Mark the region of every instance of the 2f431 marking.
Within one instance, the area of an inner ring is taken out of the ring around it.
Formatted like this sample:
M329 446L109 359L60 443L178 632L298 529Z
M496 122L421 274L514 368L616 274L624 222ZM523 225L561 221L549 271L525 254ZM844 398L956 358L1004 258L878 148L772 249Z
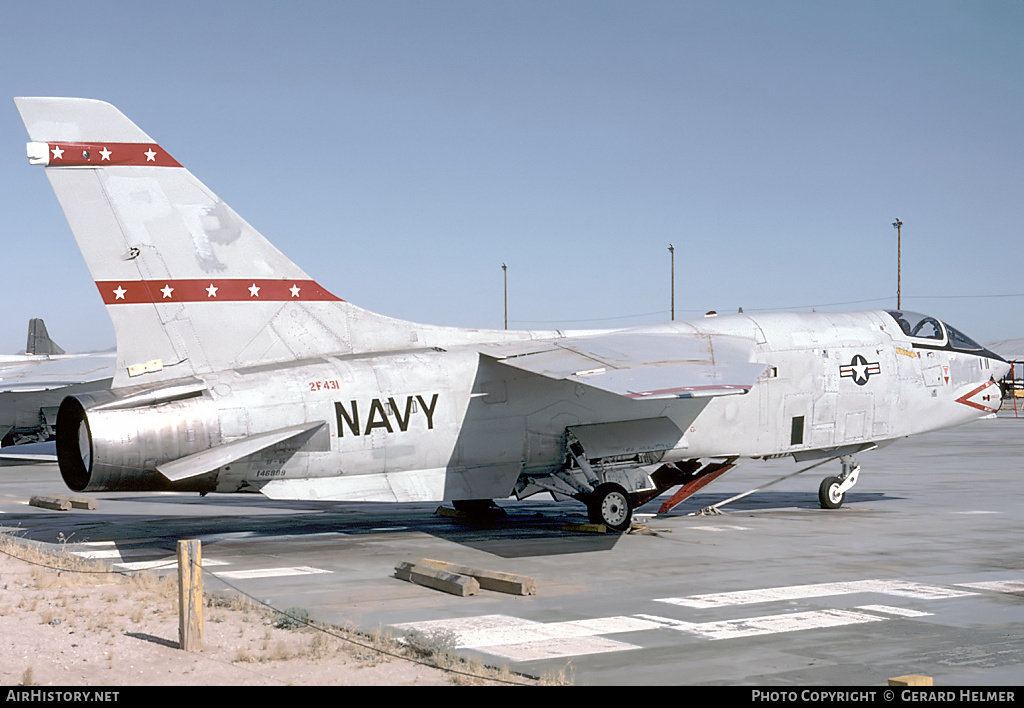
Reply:
M324 390L341 390L340 382L336 379L326 379L307 382L311 392L314 392Z

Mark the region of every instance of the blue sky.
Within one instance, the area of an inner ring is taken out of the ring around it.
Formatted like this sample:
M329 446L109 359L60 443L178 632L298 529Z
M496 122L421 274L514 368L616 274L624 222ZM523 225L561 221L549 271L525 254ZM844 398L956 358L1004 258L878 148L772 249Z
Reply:
M705 311L848 310L896 307L896 218L903 220L903 308L939 316L982 342L1024 336L1024 142L1024 4L1021 0L691 1L514 0L315 2L35 2L0 4L0 165L0 203L4 235L0 353L23 350L28 317L44 317L52 337L70 352L112 347L114 332L42 169L27 165L26 134L10 97L22 95L66 95L104 99L114 104L320 283L345 300L388 315L432 324L502 328L502 262L508 265L510 328L624 327L668 320L670 307L670 242L676 246L676 319L699 316Z

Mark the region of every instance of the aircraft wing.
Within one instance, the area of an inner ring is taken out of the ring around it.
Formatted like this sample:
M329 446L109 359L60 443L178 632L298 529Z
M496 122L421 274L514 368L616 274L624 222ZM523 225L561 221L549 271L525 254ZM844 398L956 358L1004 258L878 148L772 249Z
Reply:
M0 448L0 466L9 465L41 464L46 463L57 463L56 445L54 441L37 443L29 443L18 445L13 445Z
M479 348L482 354L506 365L553 379L573 381L636 400L706 397L747 393L767 365L751 361L755 343L753 339L739 336L673 332L634 332L626 331L484 345Z
M0 356L0 392L26 392L43 391L112 377L114 372L114 353L108 354L64 355L55 356L37 355L20 355Z

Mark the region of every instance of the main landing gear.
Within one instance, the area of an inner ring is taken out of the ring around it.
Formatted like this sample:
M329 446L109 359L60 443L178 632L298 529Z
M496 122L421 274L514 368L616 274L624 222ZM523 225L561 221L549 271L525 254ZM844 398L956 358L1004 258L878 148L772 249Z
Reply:
M842 465L842 471L839 476L824 478L819 487L819 502L822 509L835 509L841 507L845 499L846 492L856 484L860 469L853 457L848 454L840 458Z
M596 524L603 524L608 528L617 532L624 533L630 529L633 509L633 504L629 494L621 485L614 483L604 483L599 485L588 496L585 500L587 506L589 522Z

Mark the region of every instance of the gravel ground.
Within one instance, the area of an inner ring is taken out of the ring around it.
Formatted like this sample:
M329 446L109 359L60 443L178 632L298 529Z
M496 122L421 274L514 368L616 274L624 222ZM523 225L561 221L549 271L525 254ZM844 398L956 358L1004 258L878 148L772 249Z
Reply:
M417 651L389 639L349 633L337 628L282 627L281 617L243 600L206 597L202 650L190 653L178 649L177 576L139 573L129 576L101 571L69 554L49 556L7 537L0 540L0 685L66 686L361 685L472 685L539 684L533 679L461 661L443 652L443 641L423 648L442 651ZM566 684L564 677L555 677L543 683ZM47 565L73 569L60 572Z

